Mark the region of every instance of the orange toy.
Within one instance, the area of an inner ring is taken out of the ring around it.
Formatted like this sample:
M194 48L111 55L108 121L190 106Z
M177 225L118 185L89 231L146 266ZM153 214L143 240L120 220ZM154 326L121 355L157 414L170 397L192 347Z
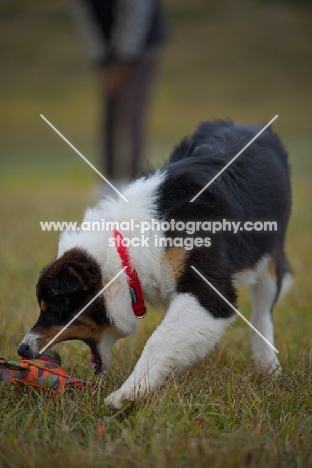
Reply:
M61 359L57 352L50 352L38 359L23 359L20 361L10 360L0 357L0 381L8 382L14 384L18 390L24 391L27 387L34 387L50 391L57 394L61 392L68 387L81 389L87 387L96 388L97 386L91 382L82 380L78 378L70 377L66 370L61 367Z

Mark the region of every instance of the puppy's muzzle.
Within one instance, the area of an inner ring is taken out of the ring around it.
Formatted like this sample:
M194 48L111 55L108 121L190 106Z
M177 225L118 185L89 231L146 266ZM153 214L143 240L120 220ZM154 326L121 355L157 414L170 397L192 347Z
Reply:
M39 353L33 353L33 352L28 344L22 342L19 346L17 350L18 355L22 357L27 359L31 359L37 357L41 356L40 355Z

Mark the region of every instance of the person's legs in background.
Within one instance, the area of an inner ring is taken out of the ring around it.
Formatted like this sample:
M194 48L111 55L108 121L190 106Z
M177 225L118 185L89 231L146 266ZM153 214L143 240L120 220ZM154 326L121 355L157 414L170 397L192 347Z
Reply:
M147 109L157 64L158 48L154 47L145 51L138 62L132 65L129 73L120 93L115 96L109 96L101 76L101 96L102 104L101 127L101 145L102 171L115 186L116 180L119 187L137 176L141 168L146 134L146 119ZM102 194L111 193L110 186L102 184ZM102 69L101 74L106 73Z

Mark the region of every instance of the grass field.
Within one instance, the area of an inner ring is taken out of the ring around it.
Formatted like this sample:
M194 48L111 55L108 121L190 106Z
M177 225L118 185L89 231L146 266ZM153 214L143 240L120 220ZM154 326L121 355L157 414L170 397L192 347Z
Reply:
M0 467L129 467L303 467L312 466L312 287L312 216L311 55L311 12L278 4L246 1L218 2L167 0L171 23L171 38L164 53L158 84L152 107L149 156L156 165L167 157L172 145L204 119L228 116L243 122L266 122L276 114L280 116L275 126L289 150L293 177L293 207L286 248L296 276L294 286L288 295L275 309L276 338L283 374L277 381L258 375L252 366L249 328L238 318L212 354L180 376L168 380L165 386L142 402L115 413L103 404L104 397L120 385L131 371L147 340L164 313L152 309L140 324L138 335L122 341L115 346L113 365L99 381L101 387L95 394L71 390L60 396L35 393L21 396L5 384L0 384ZM15 1L0 4L0 45L4 64L0 78L2 92L0 116L1 137L0 210L1 236L0 267L0 355L15 358L17 345L37 317L35 286L39 270L56 252L57 234L40 231L39 220L80 220L86 206L91 203L90 192L98 177L38 118L42 112L87 156L96 161L96 115L98 107L93 76L86 63L62 1L40 2L28 0L21 5ZM57 344L65 367L72 375L95 380L88 364L89 349L80 342ZM246 290L240 290L240 310L249 319L250 306ZM105 429L100 435L96 429L99 419L104 421Z

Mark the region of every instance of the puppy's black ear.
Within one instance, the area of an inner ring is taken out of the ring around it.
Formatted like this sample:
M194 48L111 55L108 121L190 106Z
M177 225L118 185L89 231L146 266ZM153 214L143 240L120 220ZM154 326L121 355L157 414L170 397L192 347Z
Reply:
M61 270L55 280L53 284L53 294L65 294L73 292L77 292L79 291L88 289L87 285L84 284L82 277L77 270L74 265L66 261L62 266Z

